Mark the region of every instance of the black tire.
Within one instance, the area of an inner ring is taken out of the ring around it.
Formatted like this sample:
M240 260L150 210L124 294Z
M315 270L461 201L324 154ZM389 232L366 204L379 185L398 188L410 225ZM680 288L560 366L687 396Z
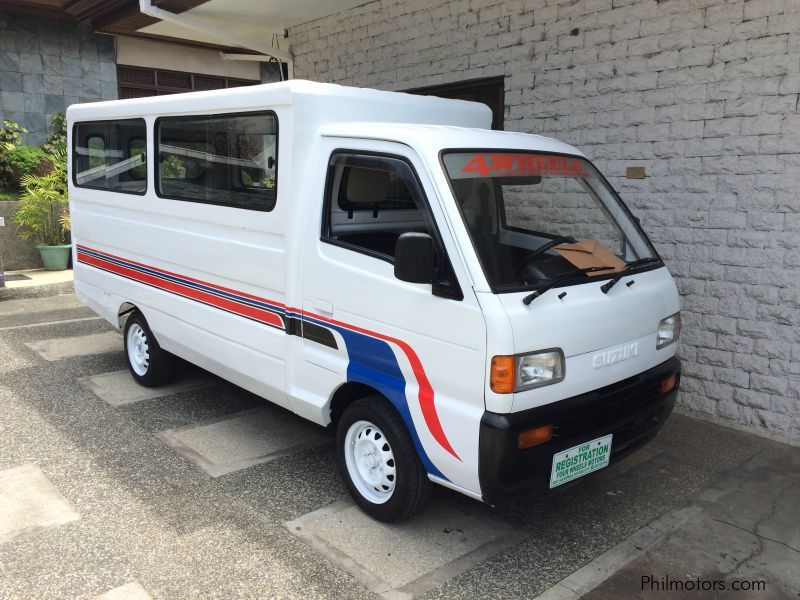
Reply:
M401 417L390 403L382 396L372 396L355 401L346 408L337 425L337 454L343 479L350 494L363 511L377 520L385 522L394 522L410 518L419 512L430 496L432 485L416 451L414 443ZM353 478L359 476L357 472L352 476L349 470L346 455L349 450L347 438L350 427L360 422L367 422L374 425L384 434L393 456L396 480L389 499L381 503L376 503L362 493Z
M128 318L125 325L123 342L128 369L136 382L145 387L155 387L163 385L170 381L174 374L175 357L161 348L149 327L145 318L139 311L135 311ZM141 356L137 354L137 350L133 341L128 338L141 333L143 337L144 348L147 354L146 360L142 360Z

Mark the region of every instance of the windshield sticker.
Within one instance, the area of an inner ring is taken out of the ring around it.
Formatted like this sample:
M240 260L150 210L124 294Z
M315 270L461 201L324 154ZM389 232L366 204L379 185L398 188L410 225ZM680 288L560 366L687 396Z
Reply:
M489 176L496 177L541 175L571 177L586 177L587 173L583 170L583 162L580 158L552 155L514 154L507 153L499 154L486 154L482 153L473 155L460 170L462 177L477 176L484 177Z

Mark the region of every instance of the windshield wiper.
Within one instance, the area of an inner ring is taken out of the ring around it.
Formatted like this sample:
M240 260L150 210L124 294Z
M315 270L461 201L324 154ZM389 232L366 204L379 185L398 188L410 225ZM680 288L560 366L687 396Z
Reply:
M537 286L535 290L530 294L523 298L522 302L527 306L534 300L552 288L562 283L579 275L600 271L614 270L614 267L604 266L595 266L586 268L578 269L571 271Z
M648 257L645 258L634 260L626 263L625 271L630 270L642 266L653 263L660 263L663 261L659 258L655 257Z
M659 258L653 257L648 257L627 262L623 271L619 272L600 288L603 293L607 294L610 289L616 285L627 272L638 267L653 263L660 263L663 261ZM633 283L632 281L628 283L629 287Z

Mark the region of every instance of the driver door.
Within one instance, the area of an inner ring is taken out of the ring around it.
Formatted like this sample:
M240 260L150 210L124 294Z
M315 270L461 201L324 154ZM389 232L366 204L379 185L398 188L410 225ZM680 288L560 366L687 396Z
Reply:
M386 142L323 138L322 150L327 166L325 180L317 188L318 210L309 213L307 228L310 233L303 258L302 317L302 368L308 377L333 378L369 386L390 400L405 421L426 471L443 481L478 492L478 430L483 411L486 362L486 330L481 310L447 228L437 195L418 156L408 146ZM394 275L394 251L398 236L409 231L428 233L434 240L441 281L434 285L403 282Z

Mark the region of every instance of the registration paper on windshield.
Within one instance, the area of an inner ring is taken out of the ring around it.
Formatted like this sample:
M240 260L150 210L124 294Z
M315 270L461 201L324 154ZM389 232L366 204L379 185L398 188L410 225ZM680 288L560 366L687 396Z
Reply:
M551 489L605 467L609 464L613 434L611 434L579 445L555 454L553 459L550 482Z

